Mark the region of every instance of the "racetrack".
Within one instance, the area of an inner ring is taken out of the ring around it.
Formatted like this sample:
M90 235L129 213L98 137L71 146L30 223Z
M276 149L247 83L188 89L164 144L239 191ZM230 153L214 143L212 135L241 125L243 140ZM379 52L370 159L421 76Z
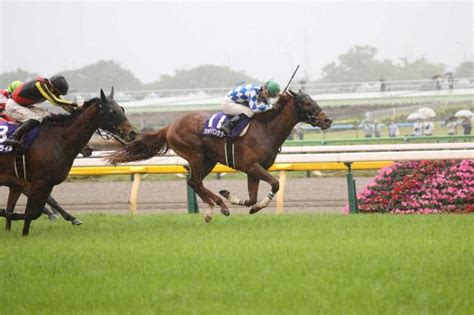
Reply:
M88 211L89 212L103 212L126 213L130 210L128 204L132 181L117 181L115 182L66 182L55 187L52 194L59 203L68 211L72 213ZM314 177L310 178L289 178L286 184L285 193L285 212L289 213L296 212L302 212L321 213L325 212L340 213L347 200L347 186L345 177ZM184 179L163 181L143 181L140 186L138 198L138 212L187 212L186 195L186 185ZM223 179L219 180L211 178L205 181L205 185L215 193L222 189L226 189L241 199L248 198L246 179ZM263 199L270 189L269 185L261 182L259 192L259 199ZM357 178L357 186L359 191L365 186L370 178ZM17 203L17 211L23 211L27 199L23 195ZM230 206L231 213L240 213L249 211L246 207ZM6 203L8 190L4 187L0 188L0 197ZM268 213L275 213L275 201L273 201L268 208L263 210ZM200 209L206 209L206 205L198 198Z

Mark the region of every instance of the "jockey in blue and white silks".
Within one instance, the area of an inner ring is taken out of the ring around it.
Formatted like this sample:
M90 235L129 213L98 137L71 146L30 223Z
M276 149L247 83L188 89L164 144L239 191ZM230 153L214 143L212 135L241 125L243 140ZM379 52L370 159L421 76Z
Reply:
M270 80L263 85L253 84L240 85L233 88L227 95L222 104L222 111L228 115L235 115L229 121L221 126L221 130L225 132L228 136L230 134L233 127L238 124L239 121L247 117L251 117L256 113L264 112L273 109L273 104L274 98L280 93L280 86L276 81Z

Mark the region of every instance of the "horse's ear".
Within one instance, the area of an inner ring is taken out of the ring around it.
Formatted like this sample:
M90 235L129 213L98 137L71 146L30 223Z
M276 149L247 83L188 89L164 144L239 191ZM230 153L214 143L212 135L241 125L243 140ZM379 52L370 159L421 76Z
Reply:
M297 94L297 93L290 89L289 88L289 92L294 98Z
M104 91L101 89L100 91L101 101L104 103L106 103L106 97Z
M114 96L114 88L112 85L110 94L109 98L110 97L112 100Z

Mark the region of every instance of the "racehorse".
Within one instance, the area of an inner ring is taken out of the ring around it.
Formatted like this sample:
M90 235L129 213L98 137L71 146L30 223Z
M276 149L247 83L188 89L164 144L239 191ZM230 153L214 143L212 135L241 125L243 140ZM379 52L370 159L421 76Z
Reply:
M40 216L54 186L63 182L67 176L77 155L87 143L98 128L105 130L127 141L133 140L137 134L126 117L123 109L113 99L113 88L108 98L101 89L99 98L94 98L85 102L83 106L70 114L56 116L54 120L47 120L41 125L39 134L26 153L26 166L27 180L15 177L14 162L14 154L0 155L0 185L10 186L11 192L9 196L7 208L14 210L11 205L15 203L20 193L24 193L28 198L25 213L21 214L4 211L0 212L0 216L7 217L6 228L10 230L11 220L24 220L22 235L28 235L31 222Z
M305 122L313 126L317 126L324 130L330 127L332 122L313 99L300 90L298 93L290 91L280 96L275 105L273 110L255 115L245 135L235 140L234 147L235 164L234 168L247 173L249 200L239 200L224 189L219 192L233 204L251 207L250 212L252 214L267 206L274 195L279 189L279 182L267 171L274 162L281 146L298 122ZM117 150L108 157L109 162L114 164L147 159L157 155L165 154L169 148L189 162L191 173L188 183L209 207L204 217L206 222L210 222L213 214L213 208L216 204L220 206L221 213L225 215L230 214L227 206L220 197L205 188L202 181L207 176L217 163L226 164L225 150L224 148L226 140L203 135L202 131L208 115L201 113L190 113L180 118L169 125L155 132L143 134L141 138L136 140ZM261 179L271 185L271 192L261 202L257 203L258 187Z

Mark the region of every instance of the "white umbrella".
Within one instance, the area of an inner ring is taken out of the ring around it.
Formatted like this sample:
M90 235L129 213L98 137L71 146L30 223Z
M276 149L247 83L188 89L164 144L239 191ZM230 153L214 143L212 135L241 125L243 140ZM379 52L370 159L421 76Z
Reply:
M420 113L416 112L414 113L410 113L412 114L408 115L407 120L418 120L423 118L421 116Z
M421 118L431 118L436 117L436 113L430 108L428 107L419 108L417 112L423 117Z
M474 116L474 112L473 114L470 110L459 110L461 111L456 112L454 116L457 117L472 117Z

